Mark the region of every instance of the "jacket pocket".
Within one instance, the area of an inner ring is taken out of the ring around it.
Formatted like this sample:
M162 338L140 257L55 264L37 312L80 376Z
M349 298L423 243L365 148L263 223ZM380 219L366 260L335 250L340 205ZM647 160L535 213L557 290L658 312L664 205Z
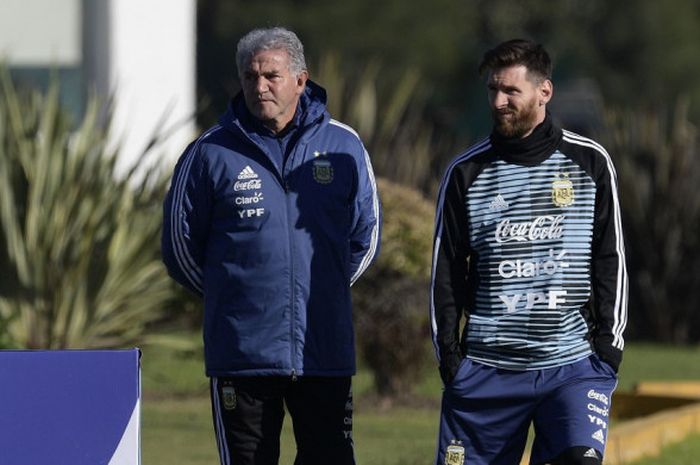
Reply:
M607 376L611 378L617 379L617 374L613 368L607 363L600 358L595 352L590 357L592 366L595 371L599 373Z
M458 367L454 377L448 387L457 386L466 379L472 365L472 363L470 359L466 357L463 357Z

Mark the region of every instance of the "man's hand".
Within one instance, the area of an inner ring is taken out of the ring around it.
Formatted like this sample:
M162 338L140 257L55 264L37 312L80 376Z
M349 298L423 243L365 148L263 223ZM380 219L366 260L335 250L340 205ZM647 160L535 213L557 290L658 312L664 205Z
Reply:
M455 377L457 373L460 364L463 358L459 352L454 352L456 353L447 354L441 361L439 369L441 378L445 386L451 384Z

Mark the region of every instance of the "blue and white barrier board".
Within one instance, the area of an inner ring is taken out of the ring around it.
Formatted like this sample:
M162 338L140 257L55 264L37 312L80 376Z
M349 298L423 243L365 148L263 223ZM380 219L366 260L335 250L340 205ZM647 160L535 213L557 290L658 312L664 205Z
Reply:
M0 465L140 465L140 353L138 349L126 350L0 351Z

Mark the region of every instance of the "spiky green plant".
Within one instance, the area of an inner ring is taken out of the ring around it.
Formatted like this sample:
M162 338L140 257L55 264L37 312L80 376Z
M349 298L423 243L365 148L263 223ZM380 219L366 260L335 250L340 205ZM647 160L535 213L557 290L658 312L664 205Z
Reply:
M97 348L121 346L135 343L147 325L161 317L173 290L159 260L160 203L167 181L155 168L145 168L145 160L138 161L131 171L120 177L115 176L116 151L107 149L107 134L100 122L101 106L95 98L90 99L83 121L76 129L60 107L57 82L53 83L47 92L20 93L15 89L7 71L0 71L0 319L5 346L23 348Z

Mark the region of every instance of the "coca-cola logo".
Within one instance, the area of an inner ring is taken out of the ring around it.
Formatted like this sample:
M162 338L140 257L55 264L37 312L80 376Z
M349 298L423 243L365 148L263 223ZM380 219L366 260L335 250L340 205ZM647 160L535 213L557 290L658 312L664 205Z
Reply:
M606 407L609 403L609 399L605 394L601 393L598 392L593 389L590 389L587 395L589 399L594 399L599 401L603 403Z
M495 237L497 243L503 243L515 241L521 242L555 239L561 238L563 234L563 221L566 215L545 215L538 217L531 221L516 223L511 223L510 219L504 219L497 225Z
M234 191L238 192L243 191L256 190L262 188L262 181L259 179L253 179L245 181L237 181L234 185Z

